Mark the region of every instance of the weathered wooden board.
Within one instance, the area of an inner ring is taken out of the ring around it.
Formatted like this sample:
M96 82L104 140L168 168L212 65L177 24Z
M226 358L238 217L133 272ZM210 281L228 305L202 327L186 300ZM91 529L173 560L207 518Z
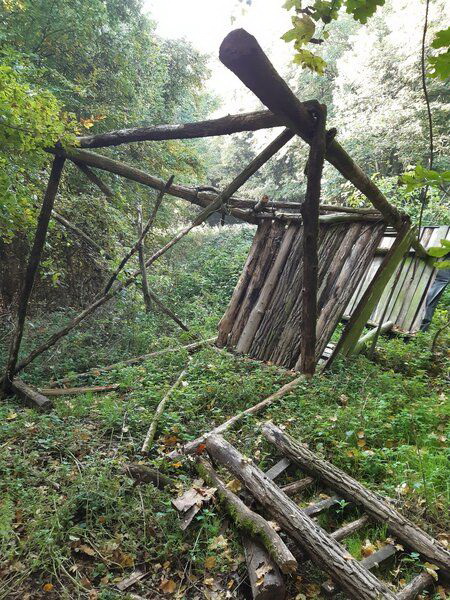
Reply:
M302 247L303 231L301 224L292 223L286 227L274 221L269 227L267 222L259 226L246 266L235 290L228 309L219 326L218 345L225 346L234 351L290 368L298 369L300 365L303 272L302 267L303 251ZM346 223L320 224L318 244L319 271L318 278L318 307L316 361L320 358L361 279L370 266L386 226L384 222L375 222L362 219L358 222Z
M418 258L414 253L410 253L399 267L401 272L396 283L397 271L392 276L370 318L371 323L377 324L381 321L394 321L394 329L406 332L415 332L419 330L424 312L427 294L434 280L436 270L422 258ZM351 315L374 276L382 260L382 256L377 253L358 287L352 297L345 310L345 315ZM421 228L421 243L427 249L432 246L438 246L441 239L450 239L450 226L442 226L436 227L429 226ZM387 231L379 245L378 250L385 251L392 245L394 237ZM391 297L391 289L395 285L394 291Z

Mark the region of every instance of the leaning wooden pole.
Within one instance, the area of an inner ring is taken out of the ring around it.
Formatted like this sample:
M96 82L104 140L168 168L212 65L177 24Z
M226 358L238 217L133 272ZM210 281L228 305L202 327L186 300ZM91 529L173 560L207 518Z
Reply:
M29 301L45 243L46 237L54 203L59 186L65 159L56 157L53 163L47 187L38 219L33 245L29 256L28 263L18 303L16 322L13 336L11 342L9 356L3 382L3 387L7 392L15 375L19 351L21 343Z
M59 223L64 227L72 232L83 240L90 246L96 250L102 256L111 261L113 257L108 253L89 236L83 231L64 217L54 210L52 212L52 217Z
M109 198L114 198L114 192L104 183L102 179L87 166L83 163L74 161L74 163L83 174L97 187Z
M219 57L222 63L228 68L276 115L283 118L289 127L310 145L314 130L314 120L305 103L301 103L278 73L260 46L255 37L243 29L238 29L229 33L221 44ZM365 195L395 229L400 230L403 224L401 213L392 205L388 201L379 189L374 183L350 157L334 138L328 145L326 155L327 160L337 168L343 176ZM428 255L421 244L416 240L414 248L423 256Z
M315 355L316 343L317 308L318 272L318 246L319 224L319 208L321 189L321 181L326 149L326 106L318 103L314 113L316 119L315 130L312 136L307 166L307 186L305 200L302 206L303 228L303 291L300 355L300 371L307 376L311 376L315 373L316 359Z
M151 312L151 301L148 282L147 273L145 266L145 260L143 240L139 244L138 249L139 267L140 265L142 284L142 290L144 302L146 308L146 312ZM138 204L137 211L137 227L138 235L141 239L143 232L143 225L142 206Z
M109 291L121 271L133 255L138 251L140 246L153 225L159 208L165 194L172 184L175 176L171 176L157 196L152 212L145 226L140 233L138 239L128 252L124 256L116 269L108 281L103 292L105 294Z
M238 479L244 484L247 489L289 536L333 578L350 597L356 600L395 600L395 596L388 587L351 557L347 550L332 538L310 517L287 496L250 460L240 453L220 436L214 435L207 439L206 448L213 459L224 466Z
M225 203L250 177L291 139L294 134L288 130L285 130L276 138L258 155L248 165L209 205L200 212L190 225L184 228L166 244L152 255L145 263L146 269L150 266L193 229L203 223L208 217ZM82 321L120 292L130 286L140 274L140 269L135 272L125 281L120 283L97 299L69 322L65 327L55 333L40 346L34 350L15 367L14 372L17 373L29 364L38 356L50 348Z
M267 422L262 429L263 434L267 440L274 444L281 452L310 475L319 479L336 492L340 494L346 499L357 503L363 506L368 515L379 522L386 524L390 532L399 540L418 551L431 563L439 567L441 573L450 576L450 552L438 543L430 536L399 513L394 508L378 495L370 491L346 473L316 455L304 445L295 440L273 424Z

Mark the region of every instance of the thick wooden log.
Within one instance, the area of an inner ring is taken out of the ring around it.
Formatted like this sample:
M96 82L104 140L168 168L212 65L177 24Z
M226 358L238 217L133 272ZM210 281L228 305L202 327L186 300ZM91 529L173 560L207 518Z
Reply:
M151 311L151 301L147 276L147 272L145 266L145 259L143 242L141 241L138 247L138 256L142 282L142 290L144 302L146 309L147 313ZM143 237L143 223L142 206L138 204L137 211L137 229L139 238Z
M314 479L310 477L306 477L299 480L289 484L281 488L284 493L289 496L292 496L306 489L314 483Z
M427 588L435 584L435 581L431 575L427 572L423 572L415 578L401 590L397 593L396 600L414 600L419 595Z
M276 564L268 556L267 552L261 544L254 540L248 537L243 537L242 543L243 543L252 595L253 600L283 600L286 596L286 591L283 578ZM264 572L263 576L257 577L260 572Z
M8 360L3 381L3 389L7 392L15 375L18 356L23 334L28 305L32 290L44 247L49 223L60 181L65 161L63 158L56 157L53 162L47 186L42 205L38 218L36 230L33 245L31 249L18 303L16 321L13 334L10 345Z
M120 272L132 256L137 253L145 238L145 237L151 229L156 218L157 212L161 204L165 194L172 184L175 176L171 176L157 196L152 212L145 226L142 230L136 242L124 256L114 272L111 276L106 285L104 291L104 295L108 292L117 278ZM144 263L144 271L145 269L145 261ZM142 272L142 265L140 270Z
M234 133L246 131L254 131L262 129L284 126L284 120L268 111L262 111L230 115L220 118L191 123L172 125L157 125L112 131L91 136L84 136L77 139L81 148L93 148L113 146L125 143L143 141L153 141L200 138L212 136L228 135Z
M211 486L216 487L220 499L228 512L239 529L243 530L248 534L257 537L268 551L270 555L279 567L283 573L287 574L295 572L297 568L297 561L278 534L262 516L248 508L240 498L230 490L226 486L218 476L211 464L207 460L200 458L198 462L198 469L201 476L208 481Z
M36 408L41 411L46 412L50 411L53 407L52 401L41 393L31 388L18 378L15 378L11 384L11 391L19 397L24 403L32 408Z
M52 210L52 217L67 229L74 233L79 237L84 240L87 244L96 250L100 255L104 256L107 260L112 260L112 256L102 249L103 248L99 245L89 236L83 231L64 217L54 210Z
M174 460L186 454L191 454L196 452L201 445L205 443L210 436L216 434L220 434L227 430L246 416L256 414L261 411L292 391L298 385L305 382L305 378L301 376L283 386L276 392L257 404L243 411L232 417L220 425L205 433L194 440L186 443L183 447L182 452L174 451L168 454L167 458Z
M437 566L443 574L450 575L450 553L434 539L407 519L381 497L367 489L346 473L326 461L319 458L304 445L294 440L274 425L267 422L262 429L263 435L291 460L312 476L319 479L332 489L347 499L363 506L368 515L379 522L386 524L390 532L398 539L421 554L431 563Z
M49 383L49 387L54 388L71 382L75 379L97 376L101 373L113 370L127 366L131 366L139 363L154 357L160 356L169 353L186 350L189 354L197 351L204 347L204 346L214 342L215 338L209 338L207 339L196 342L183 346L159 350L146 354L135 357L109 365L96 367L86 372L75 374L72 376L59 379Z
M300 356L299 371L310 377L315 373L316 359L317 293L318 289L318 248L319 226L319 208L321 189L321 182L326 146L326 106L318 104L314 111L316 119L314 132L312 136L307 166L307 186L305 200L302 206L303 226L303 284L302 293L303 297L302 310Z
M394 325L394 321L388 321L372 329L359 339L353 350L353 354L357 355L362 351L365 345L369 342L373 340L378 333L384 333L390 331Z
M109 198L114 198L114 193L102 180L98 175L91 170L88 166L83 163L74 161L74 163L85 176L105 194Z
M352 535L362 529L367 525L369 521L369 517L367 515L363 515L363 516L356 520L348 523L344 525L330 534L335 540L339 541L348 537Z
M367 569L371 570L378 567L381 564L390 558L395 555L396 551L395 546L391 544L387 544L372 554L360 561L362 566L363 566ZM339 587L332 582L326 582L322 585L322 589L329 597L335 594L339 591Z
M149 447L153 442L158 424L161 417L164 411L166 403L172 394L179 386L182 382L187 372L186 369L181 372L176 380L169 389L163 397L159 403L156 409L145 439L141 449L141 453L147 452Z
M395 597L386 586L354 560L343 547L329 536L269 479L250 460L246 458L220 436L215 435L208 438L206 446L213 459L225 466L239 479L272 516L275 520L299 545L322 568L343 588L350 597L359 600L373 600L383 598L387 600L395 600Z
M219 56L222 63L228 68L275 114L284 119L287 125L308 143L310 144L314 129L313 119L306 106L300 102L277 72L254 37L243 29L237 29L228 34L221 44ZM379 188L375 184L350 157L334 138L328 146L326 156L327 160L337 168L341 174L360 190L397 230L401 229L403 222L400 212L389 203ZM414 245L423 256L426 252L417 240Z

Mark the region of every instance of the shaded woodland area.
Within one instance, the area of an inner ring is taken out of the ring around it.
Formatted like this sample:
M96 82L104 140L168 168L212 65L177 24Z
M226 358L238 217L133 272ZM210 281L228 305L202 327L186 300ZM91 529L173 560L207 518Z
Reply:
M223 97L208 86L208 60L188 41L159 38L154 23L138 2L3 2L0 83L0 317L2 378L0 468L0 598L255 598L446 598L449 592L448 399L449 295L445 290L428 331L419 331L428 296L449 250L447 84L443 55L447 52L443 3L414 1L421 18L407 4L338 2L342 9L320 3L304 8L300 2L287 2L295 28L282 37L295 43L294 63L276 70L269 54L245 29L235 29L216 45L222 69L229 69L253 100L252 110L217 117ZM320 46L321 57L304 49L307 44Z

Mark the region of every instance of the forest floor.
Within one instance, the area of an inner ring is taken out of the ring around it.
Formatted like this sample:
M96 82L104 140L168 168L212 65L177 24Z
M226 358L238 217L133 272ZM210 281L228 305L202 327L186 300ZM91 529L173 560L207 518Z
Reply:
M51 414L40 414L12 398L0 404L0 599L53 598L103 600L142 598L248 598L243 552L238 534L214 500L196 516L185 532L181 531L177 512L170 502L197 478L192 458L170 461L163 456L182 442L195 438L245 408L252 406L292 378L275 368L206 347L189 358L185 351L170 352L139 364L96 374L82 381L88 385L120 384L116 392L59 397ZM447 340L443 335L435 358L429 353L436 327L409 340L383 338L372 362L363 356L335 366L333 371L301 385L257 417L248 417L227 433L226 438L265 470L280 458L259 433L261 423L271 420L370 488L396 501L401 510L446 545L450 541L444 525L449 522L450 477L448 454L449 413ZM198 336L211 337L236 281L251 235L237 230L233 233L197 233L192 246L182 245L157 281ZM109 310L65 341L58 350L26 372L27 380L41 386L53 378L157 349L187 344L190 338L142 311L139 295L118 302L115 315ZM376 574L397 588L423 569L419 555L406 551ZM289 582L290 599L321 598L319 583L327 578L307 562ZM126 474L126 464L134 462L156 467L177 480L175 489L158 490L151 484L137 483ZM183 384L171 396L148 457L139 453L156 406L184 368L188 370ZM370 526L343 542L356 559L371 552L388 535L383 527ZM34 319L25 345L32 345L45 329L56 327L66 313ZM333 528L338 521L354 518L355 513L344 503L319 521L324 528ZM147 576L122 593L114 587L139 568ZM308 504L327 490L313 488L297 500L300 505ZM445 598L450 592L440 585L427 598ZM301 474L289 469L280 481L293 481ZM436 324L444 317L437 313Z

